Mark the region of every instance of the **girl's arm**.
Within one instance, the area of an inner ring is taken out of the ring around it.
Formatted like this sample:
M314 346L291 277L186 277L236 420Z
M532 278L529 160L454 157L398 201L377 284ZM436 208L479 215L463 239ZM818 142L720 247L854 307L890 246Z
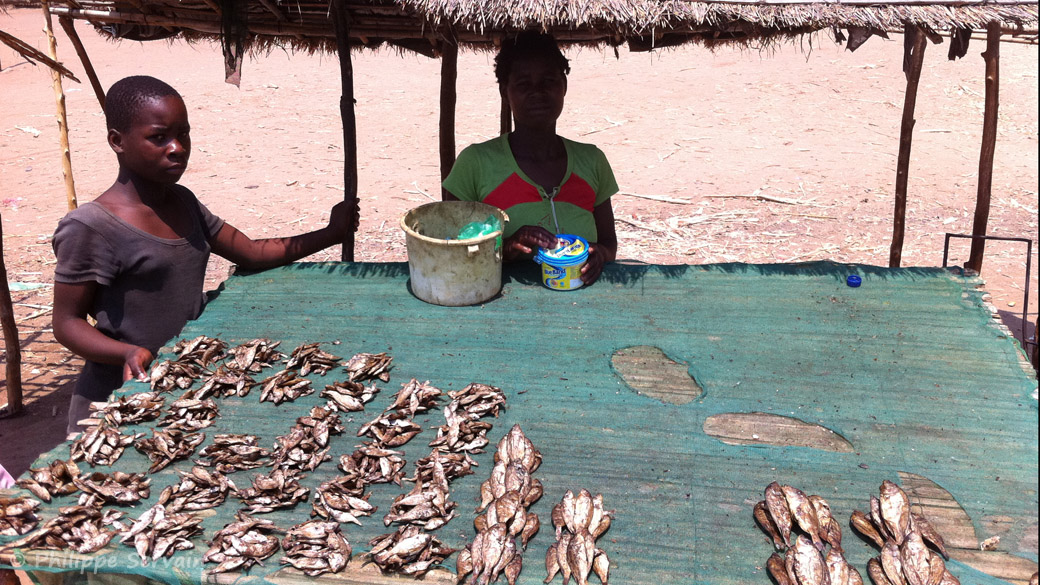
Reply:
M148 379L147 369L154 357L147 349L113 339L96 329L87 322L87 314L96 293L97 283L90 281L76 284L54 283L53 327L54 335L57 341L76 354L90 361L124 367L123 377L124 381L133 378L144 381Z
M352 210L347 202L340 202L331 209L329 225L324 228L297 236L254 240L230 225L225 223L218 233L209 241L213 252L246 269L259 270L280 266L294 261L336 244L341 244L349 229L357 230L358 214L356 208ZM351 227L351 216L354 221Z
M611 202L609 199L594 208L594 215L598 241L590 246L590 253L586 265L582 268L581 277L586 284L590 284L600 277L604 263L616 260L617 246L617 239Z

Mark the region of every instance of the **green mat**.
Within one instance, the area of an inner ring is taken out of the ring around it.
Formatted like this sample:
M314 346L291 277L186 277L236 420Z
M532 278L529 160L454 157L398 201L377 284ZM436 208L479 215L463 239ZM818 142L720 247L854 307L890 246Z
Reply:
M901 483L900 472L922 476L949 492L971 518L980 541L1000 525L1000 550L1035 563L1037 556L1037 383L1022 367L1019 347L995 325L973 280L936 268L891 269L823 263L793 265L609 266L596 285L567 293L541 287L535 265L512 267L500 296L480 306L449 308L426 304L408 293L406 264L305 264L230 278L199 320L188 324L181 337L216 336L234 345L260 336L282 341L283 352L306 342L325 342L323 349L347 358L358 352L387 352L394 357L391 379L364 412L343 417L348 432L332 439L334 458L303 480L311 488L339 474L334 463L360 443L355 431L389 404L400 385L415 377L450 392L477 381L503 387L509 402L488 436L494 442L517 422L542 453L545 462L534 475L544 483L545 495L532 509L542 518L542 529L529 545L520 584L542 583L545 551L553 538L548 512L567 490L589 489L616 511L614 524L598 543L614 562L610 581L620 584L768 584L763 566L772 549L752 519L751 508L774 479L826 497L844 528L846 556L860 571L875 552L846 525L851 511L864 508L884 478ZM851 453L810 448L726 444L701 430L709 415L760 412L792 417L833 430L852 444ZM632 390L612 366L614 352L633 346L653 346L688 369L704 393L687 404L669 404ZM205 433L248 432L271 443L314 405L325 401L316 394L279 406L258 402L258 389L245 398L219 399L221 417ZM172 561L142 568L129 547L107 548L101 572L145 575L172 584L204 581L199 559L206 546L196 538L196 550L179 553ZM477 456L476 473L451 484L461 515L436 533L447 545L459 548L471 540L479 484L491 470L491 452ZM367 550L369 538L392 531L381 524L392 498L412 486L374 485L372 500L380 509L361 526L343 525L356 555ZM426 455L442 416L438 411L416 415L426 430L403 449L409 462ZM206 538L230 521L238 502L231 498L204 522ZM310 505L264 515L285 529L307 519ZM1004 583L955 561L949 565L964 583ZM182 462L154 476L151 503L188 463ZM123 471L147 469L146 457L129 449L114 467ZM346 376L336 369L325 377L309 376L319 389ZM277 555L245 578L263 576L279 569ZM864 280L859 288L847 287L844 277L855 272ZM69 455L66 443L39 461ZM232 479L246 486L252 472L238 472ZM141 391L146 385L130 382L124 391Z

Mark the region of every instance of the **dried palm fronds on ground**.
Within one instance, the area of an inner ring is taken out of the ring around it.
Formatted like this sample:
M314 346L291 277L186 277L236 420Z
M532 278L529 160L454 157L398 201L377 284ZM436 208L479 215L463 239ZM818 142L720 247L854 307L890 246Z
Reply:
M203 563L219 563L209 573L221 573L237 569L246 570L256 564L262 564L263 560L273 555L279 548L279 539L271 533L282 532L273 523L267 520L254 518L241 511L236 514L236 521L226 525L214 534L209 542L210 548L203 556Z
M205 369L225 356L227 344L221 340L204 336L199 336L190 340L182 340L176 343L173 349L178 356L177 362L193 364Z
M83 493L79 499L79 505L91 505L99 502L115 504L133 504L149 497L150 493L150 479L142 473L133 473L129 474L119 471L115 471L110 474L97 472L75 478L73 482Z
M71 445L70 449L71 461L84 460L92 466L99 465L111 465L121 456L125 448L143 435L142 433L124 435L120 433L119 428L104 420L95 425L87 428Z
M364 494L365 485L358 476L341 476L325 482L315 490L312 506L313 510L312 514L331 519L341 523L352 523L361 525L358 516L370 516L377 508L368 502L370 494Z
M277 405L285 401L294 401L302 396L308 395L314 392L310 380L300 377L295 370L286 369L262 381L262 388L260 396L260 402L269 401Z
M313 577L328 572L338 572L345 568L352 554L352 548L341 532L338 523L312 520L290 528L281 543L285 553L280 562L294 567Z
M355 355L349 360L345 366L350 381L354 382L358 382L377 378L385 382L389 381L389 368L393 359L384 352L379 354L361 353Z
M367 442L356 449L352 454L340 456L339 467L347 476L356 475L367 484L376 483L395 483L399 485L403 474L403 469L406 463L402 456L402 452L384 448L373 442Z
M222 365L205 379L202 385L198 388L185 393L184 398L205 399L212 396L225 397L235 396L242 397L248 396L250 389L258 383L244 371L235 370Z
M275 349L280 343L263 338L258 338L245 343L234 348L230 351L230 355L224 366L228 369L245 373L258 373L264 368L271 367L286 356Z
M159 424L159 426L166 426L170 429L185 431L195 431L210 426L219 414L219 409L214 401L210 399L200 400L188 398L181 398L171 404L168 413Z
M216 434L212 443L199 452L202 459L196 463L207 467L216 466L217 471L224 473L230 473L241 470L254 469L271 463L264 460L271 456L270 451L258 445L259 440L256 436L240 434Z
M150 372L150 387L153 391L162 392L171 392L177 389L187 389L200 377L205 373L205 369L193 363L166 360L156 365Z
M441 390L431 385L429 381L420 383L414 378L404 384L397 394L394 402L386 410L395 410L403 412L412 417L418 412L426 411L437 406L438 399L444 394Z
M177 471L182 479L177 483L166 487L160 494L158 503L164 506L168 512L175 513L183 510L194 511L212 508L224 503L229 490L236 490L235 485L220 472L212 472L202 467L195 466L189 472Z
M243 490L238 490L235 495L247 506L246 511L250 513L263 513L270 512L276 509L293 507L298 503L307 499L309 490L301 486L299 482L299 476L294 473L280 469L276 469L268 475L255 475L250 488Z
M143 513L126 532L122 533L121 542L133 546L144 564L164 557L170 557L177 551L195 548L190 538L202 532L202 518L195 514L185 513L178 514L170 513L161 504L157 504Z
M357 434L359 436L368 436L384 447L398 447L405 444L422 431L422 427L413 421L407 413L399 411L385 411L372 420L362 425Z
M71 549L82 554L93 553L106 546L118 532L125 528L121 520L123 513L115 510L102 511L100 507L92 506L65 506L59 508L59 515L47 521L38 529L17 540L1 545L0 549L30 548L35 549L62 550Z
M567 491L561 501L552 509L552 522L555 528L556 540L548 549L545 557L547 574L546 583L550 582L558 572L562 573L565 584L572 575L579 585L587 585L589 574L594 572L604 585L608 584L610 565L609 559L604 551L596 547L595 540L609 528L614 512L604 509L602 495L598 494L594 497L587 490L581 489L576 497L571 491Z
M100 406L96 406L97 403L91 403L90 408L95 411L95 417L107 420L111 424L117 426L125 424L134 424L157 419L160 414L165 398L155 392L139 392L112 399Z
M286 361L286 369L299 369L301 376L306 376L312 371L323 376L332 368L339 365L342 358L319 349L319 343L309 343L297 347Z
M325 386L320 396L329 399L329 403L337 410L347 412L364 411L364 405L370 401L379 390L374 384L368 387L358 382L344 381Z
M424 532L418 526L403 526L395 532L377 537L370 541L369 561L374 563L385 573L397 573L419 577L441 563L456 550L448 548L435 537Z
M141 452L148 456L152 463L147 473L154 473L166 467L175 461L183 460L191 456L195 450L205 439L205 433L187 433L174 429L163 430L152 428L152 438L142 438L135 443L135 447Z
M35 513L42 503L27 497L17 497L15 498L0 498L0 535L5 536L24 535L35 528L39 519Z
M29 477L18 480L17 485L26 489L45 502L50 502L53 496L70 495L79 489L72 481L80 475L80 470L72 459L66 461L58 460L53 461L45 467L29 469Z
M411 492L397 496L394 500L389 511L384 517L384 524L388 525L394 522L418 525L428 530L434 530L441 527L455 517L456 502L449 500L449 483L438 452L434 451L430 456L431 464L431 472L427 481L417 481Z

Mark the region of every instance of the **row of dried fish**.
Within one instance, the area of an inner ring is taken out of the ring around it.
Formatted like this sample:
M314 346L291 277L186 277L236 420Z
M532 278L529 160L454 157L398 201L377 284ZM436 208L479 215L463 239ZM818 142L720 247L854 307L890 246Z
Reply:
M29 469L29 477L18 480L17 485L26 489L45 502L50 502L52 497L72 494L79 489L73 481L80 476L80 471L76 463L72 460L64 461L56 459L45 467Z
M245 570L273 555L278 550L280 545L278 537L271 533L282 532L271 521L254 518L241 511L236 514L236 520L215 533L209 542L210 547L203 556L203 563L219 563L216 567L210 570L211 573L222 573L238 569Z
M310 489L300 486L300 476L295 472L277 468L268 475L260 475L254 476L250 487L243 490L238 490L235 495L247 506L247 513L266 513L278 509L294 507L298 503L307 499Z
M339 415L328 406L314 406L308 416L298 418L295 426L291 428L287 434L277 437L275 449L272 455L275 467L295 471L313 471L323 462L330 459L329 436L341 434L344 430Z
M357 517L371 515L377 508L368 502L370 495L365 493L366 484L357 475L351 476L341 476L324 482L315 491L312 505L313 509L312 515L316 515L342 523L348 523L361 524Z
M285 553L280 562L294 567L313 577L328 572L338 572L345 568L352 554L352 547L343 535L338 522L327 522L313 520L291 527L282 541L282 547Z
M427 530L434 530L444 525L456 516L455 510L457 503L449 499L450 495L449 482L442 463L440 452L434 450L430 456L432 470L428 478L416 482L411 492L397 496L392 503L389 511L384 517L384 524L389 525L394 522L417 525Z
M232 473L236 471L254 469L271 463L265 460L270 457L271 453L268 449L259 446L259 440L255 435L235 434L216 434L212 443L200 451L201 459L196 462L206 467L215 466L217 471L224 473Z
M106 420L101 420L96 425L88 427L70 446L70 456L73 461L84 460L92 466L99 465L112 465L122 454L125 448L139 438L144 436L143 433L131 434L122 434L116 426Z
M25 548L60 550L71 549L83 554L95 552L106 546L124 526L121 522L122 512L114 510L102 511L99 506L68 506L60 507L58 516L47 521L38 529L31 532L22 538L8 543L1 547L10 549ZM9 507L4 500L0 500L0 507L5 508L5 513L0 518L0 527L4 524ZM8 534L1 529L0 534Z
M545 560L547 573L545 583L550 583L557 573L562 573L564 585L573 576L579 585L587 585L590 573L595 573L604 585L608 585L610 561L606 553L596 546L596 541L610 526L614 511L604 509L602 493L593 497L588 490L582 488L576 496L569 489L552 511L552 522L555 528L556 541L547 549Z
M151 480L142 473L126 473L118 471L110 473L96 472L88 475L75 478L72 482L83 492L78 500L79 505L120 504L134 504L149 497Z
M419 526L409 525L400 527L397 531L370 540L369 560L377 565L385 573L396 573L410 575L418 578L424 575L432 568L439 565L456 550L446 546L436 537L425 532Z
M126 424L136 424L157 419L161 413L165 398L156 392L140 392L109 399L107 403L90 403L90 409L95 412L94 417L98 419L103 419L115 426Z
M237 490L236 486L220 472L213 472L197 465L187 472L177 471L181 478L178 483L167 486L160 494L158 503L164 506L168 512L175 513L183 510L194 511L213 508L223 503L231 490Z
M152 438L145 438L138 440L135 444L136 449L146 455L152 463L147 473L154 473L165 468L175 461L183 460L193 455L196 449L205 439L205 433L187 433L174 429L161 430L152 428Z
M189 513L171 513L161 504L157 504L142 514L128 530L122 533L121 542L125 544L132 544L144 564L150 560L154 561L164 557L170 557L177 551L195 548L190 538L202 532L202 517Z
M209 399L202 400L190 398L181 398L170 405L168 413L158 425L166 426L170 429L192 432L210 426L219 415L219 408L213 400Z
M35 528L39 520L35 513L41 504L39 501L24 497L16 497L14 498L0 498L0 536L12 536L26 534Z

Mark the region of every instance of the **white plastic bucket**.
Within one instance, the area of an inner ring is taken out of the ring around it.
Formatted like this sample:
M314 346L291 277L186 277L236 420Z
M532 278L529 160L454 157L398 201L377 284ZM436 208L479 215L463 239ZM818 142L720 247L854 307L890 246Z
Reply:
M409 211L401 218L401 227L405 233L411 286L414 295L425 302L447 306L462 306L480 303L494 297L502 288L502 251L499 241L502 231L470 239L456 240L459 230L468 223L485 220L489 215L497 215L503 226L509 218L500 208L479 202L448 201L425 204Z

